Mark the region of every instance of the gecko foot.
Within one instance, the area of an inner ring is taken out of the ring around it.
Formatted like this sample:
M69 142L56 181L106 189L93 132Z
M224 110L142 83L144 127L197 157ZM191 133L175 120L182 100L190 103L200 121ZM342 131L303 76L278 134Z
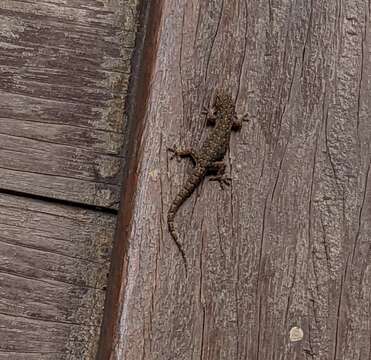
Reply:
M231 184L231 178L220 175L216 175L218 176L213 176L208 179L211 181L218 181L220 186L222 190L224 190L224 186L230 186Z
M215 125L216 119L215 109L213 107L207 108L209 107L204 106L202 111L201 114L206 116L207 125L211 125L211 126Z
M177 157L177 153L178 151L176 147L175 146L173 147L169 147L168 146L167 151L171 153L170 160L175 159L173 158Z
M170 160L171 160L175 157L179 158L183 157L183 158L187 157L191 159L194 163L197 163L198 158L198 154L192 149L180 149L174 146L175 147L169 148L167 150L172 153Z
M236 113L234 116L232 127L233 132L234 131L238 131L241 129L242 125L243 122L247 122L249 121L248 114L246 113L240 116L239 117Z

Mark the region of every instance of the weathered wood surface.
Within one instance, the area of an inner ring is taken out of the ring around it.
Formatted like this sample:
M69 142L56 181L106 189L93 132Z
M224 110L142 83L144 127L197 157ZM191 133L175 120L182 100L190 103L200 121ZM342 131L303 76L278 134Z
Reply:
M110 208L118 208L122 169L125 164L122 148L128 140L124 109L137 26L138 0L44 0L40 1L2 0L0 6L0 359L86 360L95 358L98 345L116 217L114 211L102 212L89 211L6 194L18 194L37 195L33 198L55 199Z
M310 1L162 0L155 3L163 7L159 33L159 45L143 134L136 195L128 238L123 238L128 249L123 265L125 287L121 294L121 316L110 359L229 359L318 359L338 360L367 359L371 357L371 269L370 265L371 207L370 141L371 137L371 77L370 8L367 2L356 0L338 2L330 0ZM244 125L241 133L233 135L227 162L233 185L223 192L215 183L206 181L182 208L176 219L190 268L189 277L185 277L182 260L167 230L166 216L170 203L186 179L191 164L171 160L166 148L173 145L198 146L208 130L200 110L209 103L214 88L229 90L235 98L237 113L248 113L251 122ZM295 326L303 331L303 338L294 334Z
M111 251L116 216L92 211L0 194L0 359L94 359L99 337Z
M121 169L125 162L121 153L126 129L123 112L130 70L130 63L134 47L138 0L90 0L44 1L1 0L0 5L0 132L0 188L10 190L94 205L117 208L120 188Z

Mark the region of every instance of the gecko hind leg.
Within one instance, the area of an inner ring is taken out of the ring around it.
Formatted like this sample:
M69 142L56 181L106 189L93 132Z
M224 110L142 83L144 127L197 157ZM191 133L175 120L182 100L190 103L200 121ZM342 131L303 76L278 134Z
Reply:
M167 150L172 153L171 158L169 159L173 159L175 157L183 157L183 158L187 157L191 159L195 164L198 162L198 156L196 152L192 149L188 148L184 149L180 149L176 147L171 147L173 148L168 148Z
M231 178L224 176L226 167L225 163L222 161L214 161L208 168L208 170L212 172L216 172L216 175L209 178L210 181L218 181L220 186L222 190L224 190L224 186L230 186L231 182Z

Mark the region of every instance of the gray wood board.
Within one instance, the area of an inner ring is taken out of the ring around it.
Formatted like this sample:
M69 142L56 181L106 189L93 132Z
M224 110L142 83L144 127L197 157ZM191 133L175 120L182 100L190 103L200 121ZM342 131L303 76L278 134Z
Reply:
M130 64L135 42L137 0L100 1L96 0L83 1L67 0L30 2L17 0L3 0L0 5L0 188L99 206L117 208L120 188L121 170L125 163L122 153L125 134L124 106L130 72Z
M103 310L109 265L116 218L114 215L17 197L8 195L0 195L0 359L94 359L98 341Z
M371 270L370 263L371 215L371 97L371 76L370 9L367 2L354 0L344 2L324 1L288 1L278 2L201 0L196 2L164 0L158 50L142 141L142 153L135 201L124 267L126 287L122 297L122 311L112 359L141 360L185 359L224 360L290 359L343 360L369 359L371 355ZM239 133L233 134L226 161L232 181L231 187L223 192L215 182L205 181L179 211L176 221L189 266L189 273L186 279L181 257L167 230L166 217L169 206L191 171L191 163L169 159L168 146L198 146L208 132L201 111L217 88L229 91L236 100L236 109L239 114L247 113L250 120Z

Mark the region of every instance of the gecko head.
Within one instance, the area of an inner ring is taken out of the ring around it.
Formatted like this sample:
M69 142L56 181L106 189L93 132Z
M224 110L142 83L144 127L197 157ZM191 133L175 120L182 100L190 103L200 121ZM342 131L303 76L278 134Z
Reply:
M234 111L234 104L231 95L227 93L220 91L218 91L215 96L214 106L216 111L231 113L235 112Z

